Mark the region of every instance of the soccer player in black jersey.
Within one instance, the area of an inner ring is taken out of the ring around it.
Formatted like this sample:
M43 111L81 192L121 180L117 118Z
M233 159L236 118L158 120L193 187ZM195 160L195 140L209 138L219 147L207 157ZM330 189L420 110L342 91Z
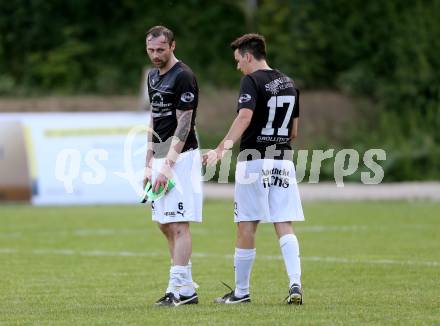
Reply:
M291 142L297 134L299 111L299 92L292 79L277 70L270 68L266 60L266 46L264 37L257 34L245 34L231 43L238 69L244 74L241 83L237 106L238 114L226 136L215 149L204 156L204 163L215 164L241 137L240 150L236 171L234 220L237 224L237 235L234 259L235 275L235 289L214 301L227 304L233 304L250 302L249 282L252 266L256 255L255 238L258 223L273 223L278 238L289 279L289 293L286 299L289 304L302 304L301 272L298 241L293 231L292 221L302 221L304 218L295 175L295 170L292 158Z
M198 101L198 87L195 76L189 67L177 59L174 54L175 44L173 32L168 28L161 26L154 26L146 34L146 51L155 68L149 72L147 83L151 109L150 127L148 129L148 142L144 180L144 187L149 180L156 192L161 186L166 190L169 178L175 182L175 186L163 196L152 203L152 219L157 222L167 240L172 263L170 270L169 283L164 296L155 303L159 306L175 306L186 304L198 303L198 299L192 279L190 258L192 250L192 243L189 222L202 222L202 212L201 164L197 138L195 130L195 120Z

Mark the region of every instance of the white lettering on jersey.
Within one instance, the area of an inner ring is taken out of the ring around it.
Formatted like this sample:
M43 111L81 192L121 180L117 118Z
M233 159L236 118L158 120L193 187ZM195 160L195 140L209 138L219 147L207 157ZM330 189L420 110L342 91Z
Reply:
M273 80L269 83L265 84L265 89L273 95L277 95L280 90L282 90L293 87L293 85L291 81L288 77L281 77L274 80Z
M158 92L157 92L155 93L154 93L151 100L151 104L153 108L164 108L171 107L172 105L172 103L164 103L164 100L162 95Z

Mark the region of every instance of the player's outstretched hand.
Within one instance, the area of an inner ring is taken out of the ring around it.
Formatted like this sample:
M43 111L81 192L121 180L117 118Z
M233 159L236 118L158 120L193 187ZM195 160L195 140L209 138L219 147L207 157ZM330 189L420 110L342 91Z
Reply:
M203 165L212 166L216 164L221 157L218 153L217 150L210 150L202 156L202 161Z

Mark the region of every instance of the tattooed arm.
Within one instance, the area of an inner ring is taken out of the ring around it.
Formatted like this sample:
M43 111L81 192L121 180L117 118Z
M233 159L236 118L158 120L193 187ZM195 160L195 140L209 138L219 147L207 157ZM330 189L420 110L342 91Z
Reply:
M177 126L171 141L170 147L160 174L156 180L153 188L156 192L161 185L165 188L167 183L167 179L171 177L171 170L178 158L185 144L188 135L191 128L191 124L192 120L193 110L176 110Z
M184 111L180 110L176 110L177 125L166 159L168 162L172 162L173 165L177 160L183 148L190 130L191 126L193 110L186 110Z

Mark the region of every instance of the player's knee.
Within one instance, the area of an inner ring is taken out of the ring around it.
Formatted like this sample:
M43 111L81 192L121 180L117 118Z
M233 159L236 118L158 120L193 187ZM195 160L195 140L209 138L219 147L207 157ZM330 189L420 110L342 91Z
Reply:
M293 234L293 228L291 222L281 222L279 223L274 223L274 227L277 234L279 238L287 234Z
M238 226L238 233L239 235L244 237L247 236L254 236L256 232L257 225L256 223L240 222Z
M189 232L189 228L188 223L171 223L170 226L170 232L174 238L176 238L187 235Z
M159 227L161 231L164 235L168 236L169 232L169 224L159 224Z
M242 243L253 243L255 240L255 233L253 229L251 228L240 228L237 234L238 241Z
M250 243L255 241L255 235L251 234L240 233L238 236L238 240L241 242Z

